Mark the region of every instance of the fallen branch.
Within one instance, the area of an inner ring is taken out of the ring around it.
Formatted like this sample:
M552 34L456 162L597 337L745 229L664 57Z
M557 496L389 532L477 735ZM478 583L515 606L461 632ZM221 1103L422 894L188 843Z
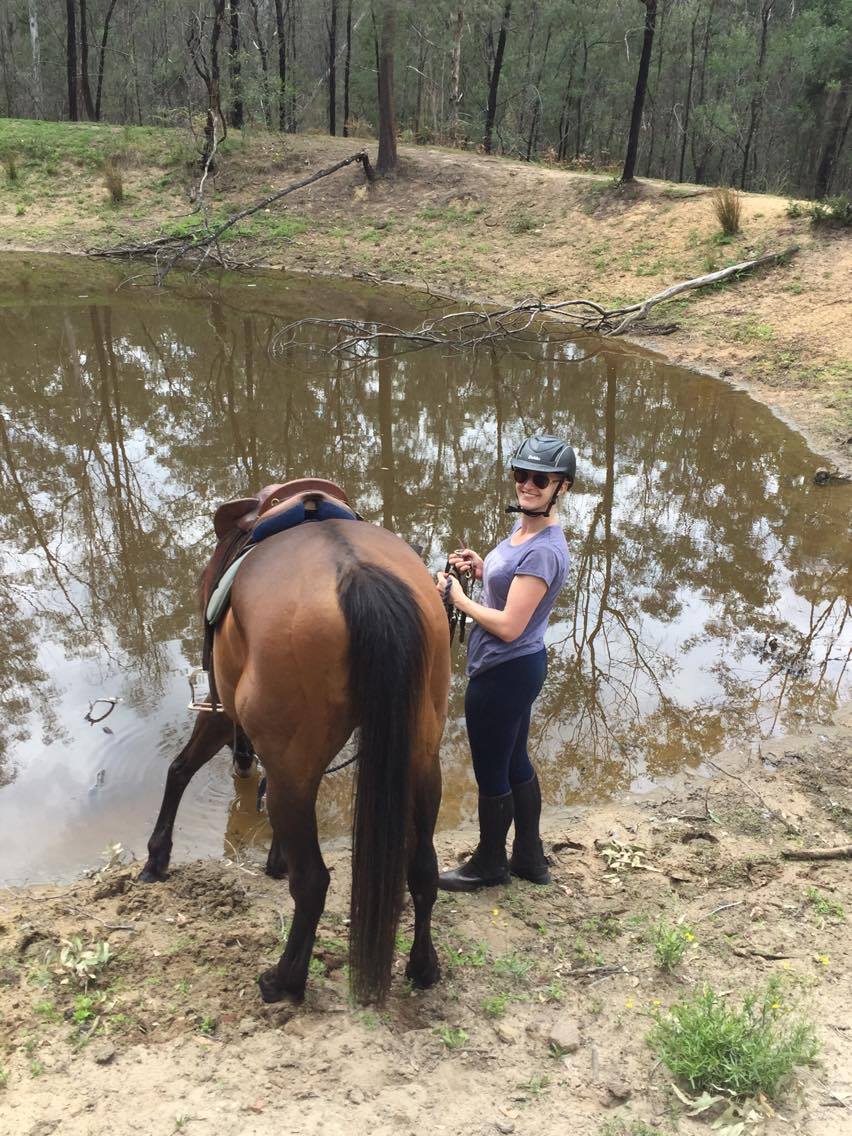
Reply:
M782 857L789 860L806 861L820 861L852 859L852 844L825 849L812 849L808 850L788 849L782 851Z
M608 336L618 335L644 317L651 308L687 291L707 286L744 273L755 267L772 262L781 263L796 253L797 247L793 247L782 252L768 254L673 286L637 304L611 309L587 298L573 298L549 304L542 299L526 299L508 307L491 310L473 309L451 312L425 320L415 328L408 330L391 325L346 318L335 319L307 318L285 325L275 336L274 347L278 352L297 346L316 348L316 344L298 338L300 330L307 327L325 327L337 331L337 341L327 349L327 353L352 357L356 362L364 359L367 345L393 341L406 345L405 350L436 346L460 351L495 341L523 336L539 317L555 316L574 321L584 330ZM665 335L677 325L660 325L644 330ZM560 362L583 362L584 355L568 359L560 355Z
M373 180L375 175L367 152L362 150L286 187L275 192L231 216L214 229L195 234L167 236L139 244L123 244L104 249L91 249L89 255L96 257L127 258L153 256L159 261L160 254L168 250L171 254L164 268L158 268L157 283L161 285L176 263L202 253L202 263L210 254L210 250L216 247L222 235L239 222L276 202L284 197L317 181L355 162L360 162L369 181Z

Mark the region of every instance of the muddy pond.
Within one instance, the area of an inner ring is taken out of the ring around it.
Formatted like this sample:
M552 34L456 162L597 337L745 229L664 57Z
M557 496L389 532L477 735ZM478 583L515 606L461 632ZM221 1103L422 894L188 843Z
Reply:
M459 355L436 349L386 355L365 343L355 362L328 354L337 334L323 325L300 329L303 347L282 353L273 349L282 325L305 316L354 317L412 327L438 305L433 299L356 283L267 275L171 279L163 291L126 283L134 268L19 255L0 257L0 883L66 879L98 863L105 847L117 843L141 856L158 806L167 766L192 729L187 673L200 659L197 577L211 550L211 514L218 503L276 480L315 473L342 483L364 516L419 544L431 569L443 567L447 550L464 542L484 552L509 530L506 461L525 433L544 428L570 437L578 453L578 479L561 514L573 556L571 577L549 627L550 671L532 723L531 749L549 805L602 800L620 790L649 788L728 745L747 744L819 724L850 691L850 487L813 485L818 460L799 436L746 395L626 346L551 327L510 346ZM256 780L234 784L225 751L190 785L176 827L175 858L229 855L267 839L266 818L256 811ZM474 815L476 792L465 746L463 651L456 643L450 714L442 752L445 790L440 825L449 828ZM320 798L321 833L328 840L347 834L351 769L325 779Z

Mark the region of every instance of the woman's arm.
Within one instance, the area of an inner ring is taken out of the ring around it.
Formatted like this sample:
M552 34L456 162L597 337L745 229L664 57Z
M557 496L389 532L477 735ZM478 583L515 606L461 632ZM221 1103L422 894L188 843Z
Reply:
M539 603L547 591L547 583L539 577L519 574L514 577L509 589L504 609L500 610L488 607L474 601L465 595L458 581L453 577L441 572L438 576L438 588L443 593L448 580L450 589L449 598L455 607L473 619L486 631L505 642L513 642L523 633Z

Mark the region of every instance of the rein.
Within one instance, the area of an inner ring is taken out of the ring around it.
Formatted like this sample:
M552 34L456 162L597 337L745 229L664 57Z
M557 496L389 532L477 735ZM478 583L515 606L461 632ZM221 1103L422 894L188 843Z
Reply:
M467 617L466 613L460 611L454 606L449 598L449 587L442 597L447 614L450 634L450 644L452 645L457 625L459 630L459 641L462 645L465 641L465 636ZM469 597L472 584L472 573L468 570L459 572L458 568L451 565L448 558L444 572L454 577L459 583L465 595Z

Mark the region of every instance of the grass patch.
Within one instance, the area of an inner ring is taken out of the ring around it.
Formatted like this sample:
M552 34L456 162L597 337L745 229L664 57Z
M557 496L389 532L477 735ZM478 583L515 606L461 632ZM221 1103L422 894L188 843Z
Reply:
M468 224L484 212L484 207L476 206L465 209L449 206L445 207L427 206L418 212L418 217L427 221L438 221L450 224Z
M714 214L724 235L731 236L736 234L740 231L741 225L742 201L740 193L734 188L727 186L720 186L715 189L711 195L711 201Z
M826 898L816 887L810 886L805 893L805 898L811 905L818 916L843 923L846 919L846 913L842 904L838 901Z
M520 235L538 230L541 226L541 222L524 208L520 208L513 215L509 221L507 227L510 233L514 235Z
M819 1049L812 1024L794 1019L782 1001L779 980L771 980L763 993L746 996L740 1009L730 1006L724 997L709 987L674 1005L667 1014L658 1016L647 1040L653 1051L674 1076L689 1084L693 1090L731 1093L737 1097L754 1096L760 1093L773 1099L795 1068L813 1062Z

